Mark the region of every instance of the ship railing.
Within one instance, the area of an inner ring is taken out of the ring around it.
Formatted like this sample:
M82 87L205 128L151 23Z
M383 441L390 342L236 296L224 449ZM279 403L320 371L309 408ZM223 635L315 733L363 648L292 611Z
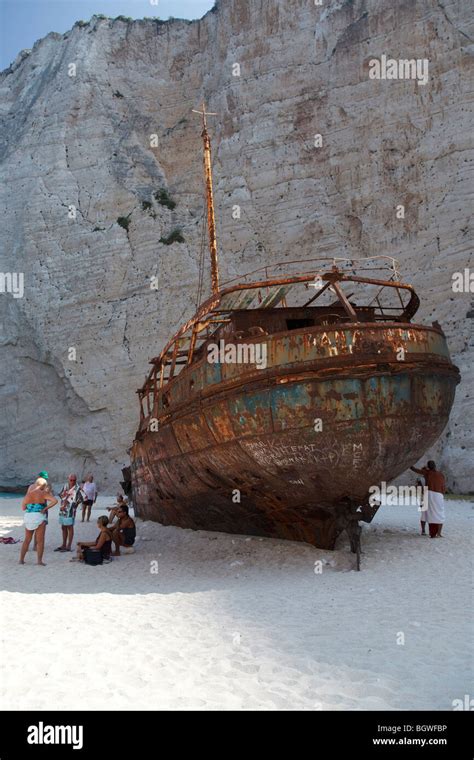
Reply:
M235 283L245 283L263 279L269 280L279 276L283 273L295 276L305 274L310 270L312 274L322 274L328 270L329 265L346 274L359 275L366 272L379 273L385 277L382 278L392 281L400 281L400 266L398 260L385 254L361 258L335 257L320 257L301 260L290 260L260 267L243 275L239 275L226 281L221 284L221 289L230 287Z
M142 423L155 416L157 412L156 407L158 394L173 378L177 377L183 368L191 364L194 356L211 337L213 332L220 326L231 321L226 315L219 316L211 312L197 320L190 320L187 329L180 331L167 345L159 357L151 360L153 367L147 378L143 387L137 391L139 397ZM167 399L163 396L163 406L166 407Z
M264 279L245 283L240 280L233 286L223 286L220 291L209 298L168 343L159 356L151 360L152 368L139 394L142 421L156 415L159 394L166 408L166 393L161 393L183 368L190 365L199 349L214 335L217 328L230 321L232 311L250 307L251 298L256 304L255 308L273 308L277 306L287 306L286 294L298 286L303 287L303 293L308 294L313 278L319 276L316 267L302 274L288 274L286 261L285 277L269 279L268 275L269 266L254 271L266 274ZM388 260L391 273L390 278L380 279L366 276L358 269L350 267L354 259L330 259L333 268L325 266L320 275L324 284L308 299L304 298L303 307L311 306L322 294L337 300L343 306L347 316L346 321L358 321L357 310L351 305L351 294L345 293L342 285L354 284L363 288L370 287L375 289L375 293L365 306L374 306L374 321L410 321L420 303L412 287L399 282L395 258L380 256L371 259ZM387 289L399 298L399 303L388 307L382 303L381 293ZM409 301L404 303L402 293L409 294ZM343 270L340 262L346 262ZM386 260L381 265L386 269ZM313 262L295 262L309 264Z

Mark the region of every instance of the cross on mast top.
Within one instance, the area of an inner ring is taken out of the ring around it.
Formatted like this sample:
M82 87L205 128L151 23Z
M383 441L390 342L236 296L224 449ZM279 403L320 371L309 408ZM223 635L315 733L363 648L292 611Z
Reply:
M212 116L216 115L217 116L218 114L214 112L207 112L206 110L205 103L203 100L202 105L202 110L198 110L192 109L192 112L198 114L202 115L203 129L203 131L207 132L207 123L206 116Z

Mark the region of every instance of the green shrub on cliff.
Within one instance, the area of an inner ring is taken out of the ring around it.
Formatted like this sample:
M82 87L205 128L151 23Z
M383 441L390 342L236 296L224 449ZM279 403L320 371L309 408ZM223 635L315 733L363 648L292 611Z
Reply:
M181 229L176 228L166 237L162 237L159 242L166 245L170 245L174 243L174 242L183 243L185 242Z

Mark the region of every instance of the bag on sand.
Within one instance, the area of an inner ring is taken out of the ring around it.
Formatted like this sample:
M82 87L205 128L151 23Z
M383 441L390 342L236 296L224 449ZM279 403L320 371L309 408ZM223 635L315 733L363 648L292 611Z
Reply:
M84 560L86 564L94 566L103 564L103 557L101 551L96 549L85 548L83 552Z

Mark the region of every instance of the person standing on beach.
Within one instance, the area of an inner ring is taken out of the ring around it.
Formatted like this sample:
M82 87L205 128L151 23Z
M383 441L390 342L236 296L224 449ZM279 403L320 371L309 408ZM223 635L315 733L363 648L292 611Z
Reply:
M96 503L97 497L97 489L96 485L93 481L94 479L91 473L86 479L84 483L82 488L85 495L85 499L83 503L82 510L82 518L81 522L84 522L87 513L87 521L91 521L90 520L92 505Z
M22 544L19 563L25 564L24 560L33 536L35 536L36 549L37 553L37 565L44 566L43 558L46 526L47 522L47 512L59 502L52 494L45 478L39 477L32 486L31 485L22 501L22 509L24 512L25 538Z
M424 468L418 469L414 467L409 468L414 472L424 476L426 486L428 490L428 508L426 512L426 520L429 526L429 534L431 538L442 537L441 532L445 519L444 495L446 490L445 476L436 469L436 463L431 459Z
M36 479L29 487L27 493L37 488L36 483L37 479L42 478L48 481L49 479L49 475L47 471L43 470L37 475ZM35 552L37 549L37 536L35 531L34 536L34 543L33 548ZM46 511L45 516L45 529L48 524L48 516ZM53 494L51 487L49 485L49 494Z
M426 511L422 510L421 513L420 523L421 529L421 535L426 535ZM424 489L425 487L421 479L417 478L416 484L417 488ZM423 494L423 489L422 492Z
M61 503L59 515L59 524L61 525L63 542L61 546L57 547L54 551L64 552L71 551L72 543L74 535L74 527L76 511L79 504L83 503L85 496L77 482L77 476L74 474L70 474L60 493Z

